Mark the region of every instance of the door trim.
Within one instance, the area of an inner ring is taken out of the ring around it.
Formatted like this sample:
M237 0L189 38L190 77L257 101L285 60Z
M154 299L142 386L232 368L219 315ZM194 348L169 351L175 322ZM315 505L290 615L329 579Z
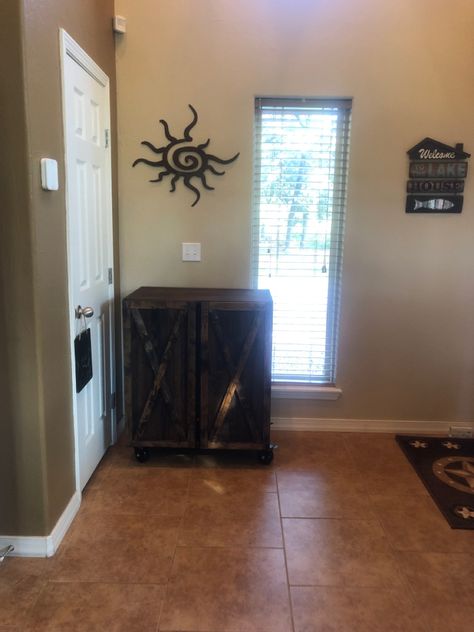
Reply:
M109 78L96 63L64 29L60 28L59 35L62 107L65 185L65 199L67 226L67 257L69 328L70 334L71 384L72 406L74 424L75 466L76 491L80 493L80 483L78 437L78 424L75 391L74 350L74 342L75 321L73 317L74 311L74 305L72 292L69 229L69 204L66 162L67 158L67 131L65 85L66 63L66 58L70 57L95 80L106 89L106 103L107 113L106 128L110 131L110 85ZM112 269L112 282L109 286L109 298L111 302L110 335L111 346L109 395L116 391L115 384L115 321L114 298L114 284L115 276L113 264L113 235L112 210L111 152L110 132L108 150L106 154L106 170L108 197L109 203L107 211L108 251L106 255L108 267ZM116 417L116 409L110 409L110 434L111 444L115 443L117 438ZM108 396L106 405L110 405L110 400Z
M94 61L64 29L60 29L61 70L64 71L64 60L66 55L70 56L73 59L89 74L104 87L109 88L109 78Z

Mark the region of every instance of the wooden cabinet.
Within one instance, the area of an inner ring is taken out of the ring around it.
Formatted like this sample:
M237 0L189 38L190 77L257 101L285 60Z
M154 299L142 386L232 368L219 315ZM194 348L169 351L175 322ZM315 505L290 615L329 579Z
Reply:
M146 460L149 447L256 449L264 463L272 460L270 437L271 356L272 304L270 293L265 290L250 290L142 287L124 299L124 349L126 414L131 443L139 460Z

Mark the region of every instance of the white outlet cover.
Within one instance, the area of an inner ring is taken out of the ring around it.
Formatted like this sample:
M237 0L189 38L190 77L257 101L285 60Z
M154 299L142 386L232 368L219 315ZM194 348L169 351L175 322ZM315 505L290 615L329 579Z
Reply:
M182 261L192 261L197 262L201 261L201 244L197 243L183 242L182 245Z

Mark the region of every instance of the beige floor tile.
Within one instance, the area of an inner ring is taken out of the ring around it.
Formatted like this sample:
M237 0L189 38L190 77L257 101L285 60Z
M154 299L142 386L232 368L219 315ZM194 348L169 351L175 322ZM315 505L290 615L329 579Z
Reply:
M429 608L450 604L456 607L460 606L473 607L474 565L474 555L454 553L428 553L405 552L396 554L403 575L408 579L411 590L420 607Z
M52 563L52 558L39 558L15 557L10 554L0 565L0 582L17 582L29 577L35 577L39 578L45 575L48 571Z
M271 469L261 466L260 468L252 469L239 468L235 469L196 468L192 471L189 489L190 497L196 492L200 492L206 490L221 495L235 493L276 492L277 488L275 472Z
M100 489L107 485L107 482L109 478L109 468L104 465L100 465L93 473L91 477L87 483L83 491L83 494L87 494L90 490L94 489Z
M349 463L342 471L338 471L325 464L318 464L307 470L277 469L276 472L277 484L279 492L296 491L307 491L310 485L317 486L333 486L343 488L344 486L349 490L354 491L360 494L366 494L366 488L363 481L363 478L353 464Z
M15 630L24 630L28 621L27 617L29 612L34 605L46 583L47 574L51 568L52 560L43 558L31 558L7 557L0 565L0 632Z
M187 489L189 481L191 477L191 470L187 468L153 468L143 464L139 467L135 468L126 468L126 473L120 468L110 468L104 475L104 484L113 488L122 485L130 486L134 488L142 486L148 486L152 485L161 489L180 490Z
M160 612L164 588L159 586L147 585L128 585L97 583L47 583L31 613L31 629L37 632L57 632L62 631L77 632L155 632Z
M211 450L200 453L196 453L194 464L194 468L207 469L250 469L256 471L264 469L273 469L275 461L268 465L262 464L258 459L256 450L243 451L237 450ZM275 451L275 458L276 460L277 451Z
M283 526L290 584L294 585L333 586L339 585L388 587L399 585L402 581L394 557L378 521L319 519L283 519Z
M162 584L167 582L176 545L180 519L152 514L144 516L133 514L118 514L84 511L78 517L55 558L50 577L56 581L121 582Z
M418 610L405 590L395 590L388 588L377 590L371 588L349 587L291 587L291 593L295 632L372 632L376 630L380 632L430 632L424 621L424 613Z
M285 470L278 470L277 477L282 517L349 518L374 519L370 501L364 487L360 482L360 476L357 472L353 472L352 476L342 477L331 476L322 471L304 472L304 473Z
M57 632L158 630L168 632L286 632L292 630L283 544L286 548L296 632L447 632L470 629L474 614L474 531L450 530L392 436L362 434L274 432L271 439L280 445L270 466L258 464L255 453L230 452L183 456L153 452L147 464L136 463L133 448L117 446L109 450L85 490L83 504L56 556L49 560L9 558L0 566L0 632L40 631Z
M354 463L363 477L368 493L374 495L399 495L415 493L429 495L393 437L375 435L355 434L345 435L344 440L348 451Z
M429 632L463 632L474 628L474 603L471 607L455 605L441 606L435 605L430 607L426 614Z
M393 548L400 551L418 551L447 553L448 552L459 552L474 553L474 530L451 529L446 520L429 496L414 493L410 495L384 497L380 496L372 497L373 508L384 529L388 539Z
M274 465L277 470L284 469L290 469L296 471L306 471L321 470L336 476L343 477L354 471L354 466L345 446L342 436L335 433L293 432L278 432L275 438L279 448L275 451Z
M287 632L291 631L290 612L283 551L278 549L200 548L179 548L176 552L172 573L160 623L160 631L203 631Z
M89 510L104 511L115 513L133 513L145 516L151 513L172 516L180 516L184 513L190 473L189 469L162 469L158 468L136 469L130 468L126 470L120 469L107 469L98 486L94 484L86 489L83 499L84 507Z
M116 445L109 448L102 462L105 468L123 468L146 469L151 467L182 468L192 467L194 460L194 453L181 454L173 450L168 451L156 449L150 449L149 454L149 459L144 463L140 463L135 457L135 452L133 447L120 445Z
M254 493L248 491L237 493L220 493L212 488L198 486L190 494L188 504L181 525L179 536L179 545L212 546L274 547L282 547L281 526L277 494L258 491Z

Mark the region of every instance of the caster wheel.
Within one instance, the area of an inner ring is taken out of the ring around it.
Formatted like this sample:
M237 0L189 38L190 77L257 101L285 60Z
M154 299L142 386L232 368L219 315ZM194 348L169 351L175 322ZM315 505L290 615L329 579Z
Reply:
M271 448L269 449L263 450L258 453L258 460L263 464L268 465L272 462L274 454L273 453L273 449Z
M135 454L136 460L142 463L146 462L149 458L149 449L147 448L135 448Z

